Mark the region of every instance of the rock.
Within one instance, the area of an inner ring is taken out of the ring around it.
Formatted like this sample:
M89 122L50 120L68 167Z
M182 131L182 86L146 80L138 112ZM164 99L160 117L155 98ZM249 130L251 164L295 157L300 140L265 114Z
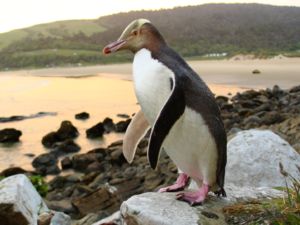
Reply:
M57 131L57 135L58 135L60 140L63 141L68 139L77 137L79 134L79 133L76 127L69 121L63 121L61 124L60 128Z
M35 158L32 162L32 166L35 168L36 168L37 172L43 175L50 174L58 174L60 171L57 165L57 163L58 161L56 156L52 153L44 153Z
M122 225L121 218L121 216L120 211L118 211L114 213L108 217L105 218L97 222L92 224L93 225ZM77 225L76 223L75 225Z
M52 217L50 225L71 225L71 220L70 216L67 215L61 212L55 212L54 216Z
M252 71L252 74L260 74L262 72L260 70L256 69Z
M101 122L97 124L90 128L86 130L86 134L87 138L95 138L102 137L105 131L105 129L103 123L102 124Z
M46 135L42 138L42 143L45 147L49 148L53 148L57 142L62 142L72 138L78 137L79 133L76 127L74 127L72 123L69 121L63 121L61 124L60 128L55 132L51 132Z
M55 144L56 143L60 141L61 141L57 133L55 132L51 132L49 133L42 138L42 143L45 147L50 148L52 148Z
M121 114L117 114L117 117L123 118L127 119L131 117L127 114L123 114L119 113Z
M46 200L46 203L49 208L49 209L57 211L66 213L67 214L76 214L77 212L76 208L73 207L70 200L64 199L65 200L55 201L50 201Z
M4 169L0 174L0 176L8 177L11 176L18 174L23 174L27 173L27 171L19 167L12 167L10 168Z
M285 178L280 174L279 165L280 161L283 165L285 170L289 172L293 177L300 179L297 169L297 164L299 167L300 161L300 156L288 143L272 132L267 130L264 131L260 130L248 130L244 131L238 132L235 137L230 140L228 144L228 151L225 181L226 185L246 186L259 187L274 187L285 186Z
M101 219L107 216L104 212L100 211L102 212L96 213L90 213L86 215L86 216L79 220L72 223L74 224L71 225L90 225L95 223L96 222L101 220L102 221Z
M104 128L107 133L111 132L115 130L115 124L114 124L112 119L107 117L107 118L104 119L102 123L103 123Z
M118 122L115 126L116 126L116 132L125 132L127 128L131 121L131 119L126 119L128 120Z
M131 197L127 201L123 202L120 209L121 215L126 225L172 225L176 224L185 225L197 225L202 224L219 225L226 224L225 217L223 211L224 206L230 205L240 201L248 201L259 198L279 198L283 196L283 192L267 188L255 188L251 189L247 188L244 189L239 187L237 188L233 188L228 191L228 198L220 198L215 196L209 195L207 200L200 206L194 206L192 207L188 204L184 202L176 200L176 193L145 193ZM248 196L241 198L239 193L243 193Z
M22 132L13 128L6 128L1 130L0 131L0 144L1 142L4 143L11 143L18 142L20 137L22 134Z
M100 162L105 158L106 154L105 149L100 148L87 152L89 153L73 155L72 160L73 169L80 171L86 171L89 165L93 163L94 162Z
M82 112L75 115L75 117L76 119L81 120L85 120L89 118L90 117L89 113L85 112Z
M16 175L5 179L0 182L0 218L1 224L10 225L37 225L38 214L48 211L47 207L38 193L28 178L24 175Z
M290 93L293 93L300 92L300 85L299 85L297 86L296 86L290 89Z
M95 191L84 197L79 198L72 201L73 205L77 208L82 215L85 215L89 213L95 213L99 211L104 209L108 212L111 213L115 212L118 208L121 202L117 199L115 194L107 189L107 188L103 187Z
M64 171L64 169L68 169L72 168L72 161L69 157L65 157L61 162L61 166Z
M45 213L41 213L39 216L38 221L38 225L50 225L52 217L54 216L54 213L52 212L43 212Z
M28 116L16 115L8 117L0 117L0 123L10 122L19 121L23 120L28 119L36 118L46 116L54 116L58 114L54 112L38 112L40 113L33 114Z
M68 139L63 142L59 144L54 145L55 154L60 155L65 154L72 153L80 151L80 146L71 139Z

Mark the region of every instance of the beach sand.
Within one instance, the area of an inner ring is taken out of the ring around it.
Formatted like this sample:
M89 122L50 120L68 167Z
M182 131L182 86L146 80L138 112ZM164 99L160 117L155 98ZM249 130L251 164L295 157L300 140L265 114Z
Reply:
M300 58L284 58L282 59L264 59L242 60L225 60L203 61L187 61L191 66L206 82L211 84L228 85L236 86L244 88L256 88L271 87L276 84L283 88L289 88L300 83ZM7 75L12 74L16 75L49 76L72 76L77 77L91 75L99 75L111 78L130 80L132 79L132 63L126 63L124 64L96 65L97 66L77 67L51 68L43 69L0 72L0 75ZM262 73L258 74L251 74L254 69L258 69Z

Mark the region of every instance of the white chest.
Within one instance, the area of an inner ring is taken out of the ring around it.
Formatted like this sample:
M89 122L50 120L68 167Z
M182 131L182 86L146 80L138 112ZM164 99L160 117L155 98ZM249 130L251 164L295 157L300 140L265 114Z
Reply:
M157 60L152 58L149 50L145 49L142 49L135 54L133 65L133 75L135 91L137 97L143 111L147 119L152 126L161 109L168 98L171 92L171 79L174 80L174 75L172 71Z

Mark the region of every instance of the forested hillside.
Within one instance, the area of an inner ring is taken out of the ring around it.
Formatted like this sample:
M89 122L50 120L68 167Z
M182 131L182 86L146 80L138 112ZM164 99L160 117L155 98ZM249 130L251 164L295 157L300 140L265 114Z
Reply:
M283 7L255 4L207 4L207 5L183 7L173 9L154 11L138 11L107 16L94 20L63 21L31 27L0 34L0 68L40 67L66 65L79 65L128 61L132 56L128 54L117 54L108 57L102 56L101 51L104 45L116 39L128 23L137 18L146 18L152 21L166 38L167 42L184 56L204 56L211 53L226 53L230 55L241 53L252 53L263 56L281 53L299 54L300 46L300 7Z

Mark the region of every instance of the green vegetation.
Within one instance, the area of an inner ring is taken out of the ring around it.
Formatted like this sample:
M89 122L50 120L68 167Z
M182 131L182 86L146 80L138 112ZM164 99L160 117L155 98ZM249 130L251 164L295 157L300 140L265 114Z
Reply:
M40 195L44 197L48 192L48 186L46 182L44 180L42 176L38 175L31 175L33 176L29 176L29 178L31 182L36 189Z
M284 54L291 57L300 56L300 7L283 7L255 4L207 4L207 5L183 7L173 9L154 11L137 11L106 16L95 20L81 20L61 21L53 23L44 24L0 34L0 69L31 67L43 67L67 65L81 65L129 61L133 57L128 54L115 54L108 57L101 55L102 48L108 43L116 39L129 22L138 18L148 18L155 24L165 37L169 44L177 51L185 57L204 59L220 59L225 57L210 56L214 53L226 53L226 58L238 54L252 54L258 57L263 58L280 54Z

